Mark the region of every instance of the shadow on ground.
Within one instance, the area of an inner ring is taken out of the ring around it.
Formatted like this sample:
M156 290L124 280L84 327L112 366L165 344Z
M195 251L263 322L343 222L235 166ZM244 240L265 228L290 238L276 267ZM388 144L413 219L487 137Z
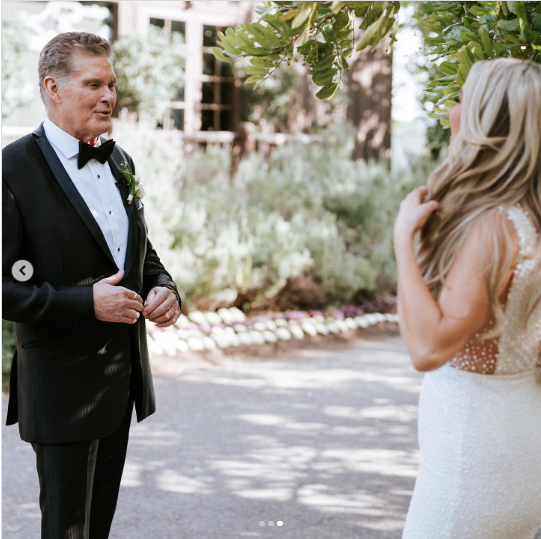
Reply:
M399 539L414 484L418 463L417 438L417 402L423 375L412 368L402 340L398 337L371 336L359 338L332 351L325 346L308 350L297 349L289 358L283 350L277 359L258 361L253 357L230 358L227 364L209 369L191 369L177 377L155 377L158 412L139 424L134 415L120 497L110 538L115 539L217 539L281 537L291 539L376 539ZM3 529L10 539L39 537L38 485L32 448L18 438L17 428L4 427L3 454L4 486Z

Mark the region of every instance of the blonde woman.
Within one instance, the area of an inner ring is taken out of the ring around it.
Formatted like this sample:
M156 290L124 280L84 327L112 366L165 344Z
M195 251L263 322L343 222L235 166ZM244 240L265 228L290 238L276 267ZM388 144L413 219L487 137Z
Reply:
M393 232L398 271L398 307L400 327L415 369L425 372L419 403L418 431L421 462L403 533L403 539L533 539L541 523L541 65L512 58L475 62L462 89L460 101L450 114L452 139L446 161L430 176L427 186L413 190L401 204ZM413 237L418 230L422 231L417 252L413 247Z

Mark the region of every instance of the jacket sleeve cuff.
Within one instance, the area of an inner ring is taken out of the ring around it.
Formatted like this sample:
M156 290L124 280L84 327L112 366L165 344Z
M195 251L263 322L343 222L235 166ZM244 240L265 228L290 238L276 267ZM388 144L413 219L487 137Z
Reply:
M167 275L163 274L153 274L144 276L144 280L143 289L141 294L143 301L146 301L147 295L151 289L157 286L164 286L171 289L175 292L176 297L179 304L179 308L181 308L181 299L174 283Z

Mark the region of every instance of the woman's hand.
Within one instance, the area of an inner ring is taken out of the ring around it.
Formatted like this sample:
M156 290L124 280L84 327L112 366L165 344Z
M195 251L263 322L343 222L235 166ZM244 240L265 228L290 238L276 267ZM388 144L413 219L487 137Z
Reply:
M433 201L423 202L424 197L429 193L428 187L424 186L416 188L408 194L404 200L400 204L399 212L395 221L394 228L394 240L412 240L416 232L422 228L432 213L438 209L439 205L438 201Z

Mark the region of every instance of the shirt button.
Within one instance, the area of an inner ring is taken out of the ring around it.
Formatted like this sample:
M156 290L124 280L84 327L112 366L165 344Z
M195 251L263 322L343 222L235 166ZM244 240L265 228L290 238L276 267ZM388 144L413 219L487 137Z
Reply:
M97 179L100 179L100 175L96 176L99 178Z
M120 251L120 248L118 248L117 251Z
M110 214L113 212L109 211L109 215Z

